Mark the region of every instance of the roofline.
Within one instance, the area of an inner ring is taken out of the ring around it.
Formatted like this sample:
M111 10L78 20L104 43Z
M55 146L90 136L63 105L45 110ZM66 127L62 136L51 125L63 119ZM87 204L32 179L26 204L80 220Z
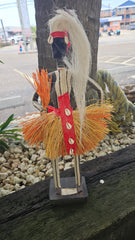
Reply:
M114 9L121 8L125 8L129 7L127 8L135 7L135 4L131 5L121 6L119 6Z
M112 7L108 8L109 7L104 8L105 7L101 8L101 11L108 10L113 10L121 8L130 8L135 7L135 4L131 5L123 6L120 5L114 8L110 8Z

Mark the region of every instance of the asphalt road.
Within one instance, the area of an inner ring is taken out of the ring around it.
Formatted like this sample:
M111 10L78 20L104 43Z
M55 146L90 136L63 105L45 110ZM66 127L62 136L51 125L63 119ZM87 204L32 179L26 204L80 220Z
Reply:
M135 83L135 31L125 31L119 36L111 36L111 37L104 33L104 36L99 39L98 58L98 69L104 69L108 71L120 85L131 84Z
M17 69L21 71L30 75L38 68L38 59L37 52L35 53L18 54L18 46L9 46L11 47L7 47L0 49L0 58L4 63L5 64L0 64L0 122L5 120L10 114L14 113L15 117L20 116L22 116L29 112L35 112L35 108L32 105L31 101L34 91L30 84L27 82L28 81L13 70Z
M14 72L15 68L21 71L30 75L38 66L38 58L37 53L18 54L18 46L11 46L0 49L0 59L5 63L0 65L0 122L4 121L10 114L14 113L15 117L24 115L28 112L35 112L36 110L32 105L31 101L34 91L28 82L22 77L18 73ZM98 69L101 68L110 72L116 81L120 84L130 84L135 83L135 31L127 31L129 32L124 32L119 36L107 36L105 33L104 36L99 39L98 58Z

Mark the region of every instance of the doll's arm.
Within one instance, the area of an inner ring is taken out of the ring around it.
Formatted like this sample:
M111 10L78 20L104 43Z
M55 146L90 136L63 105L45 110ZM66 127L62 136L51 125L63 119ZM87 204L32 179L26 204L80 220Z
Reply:
M88 76L88 80L91 84L94 89L97 90L101 104L103 103L103 97L104 97L102 88L100 86L96 81L89 77Z
M39 96L37 92L35 92L33 96L32 101L33 106L39 110L41 113L43 111L43 107L41 103L38 102Z

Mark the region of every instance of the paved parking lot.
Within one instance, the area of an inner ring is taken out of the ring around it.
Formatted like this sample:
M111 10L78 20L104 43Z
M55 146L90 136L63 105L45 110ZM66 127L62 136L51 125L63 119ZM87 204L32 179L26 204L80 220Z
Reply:
M0 64L0 114L0 122L5 120L10 114L14 113L16 117L25 115L28 112L33 112L36 110L35 109L32 105L31 101L34 91L30 84L24 78L14 71L15 68L21 71L30 75L31 77L32 72L37 70L38 64L38 59L37 52L34 53L18 54L18 46L17 45L13 46L7 47L0 49L0 58L4 63L5 64ZM3 109L4 105L6 104L8 108Z
M123 31L120 36L111 36L111 37L106 35L99 39L98 63L98 68L101 68L107 70L111 73L114 78L120 85L129 84L135 83L135 32L133 31Z
M135 57L129 56L131 57L127 56L129 57L125 56L114 56L116 57L112 56L114 57L110 56L102 56L104 57L100 57L100 61L105 62L103 63L108 63L121 65L128 66L135 66Z

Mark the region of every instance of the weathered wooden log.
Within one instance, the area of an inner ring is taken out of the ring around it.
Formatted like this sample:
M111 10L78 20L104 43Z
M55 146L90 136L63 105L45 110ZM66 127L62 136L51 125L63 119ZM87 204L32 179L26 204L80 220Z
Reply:
M130 84L132 85L127 85L121 86L121 87L128 99L129 100L134 103L135 103L135 84Z
M75 240L82 240L86 239L93 240L134 240L135 236L135 156L135 144L124 149L109 155L104 156L88 162L81 165L81 172L84 177L85 175L89 195L87 200L88 201L82 204L74 204L59 206L52 205L48 197L50 180L49 178L19 191L4 197L0 198L0 240L37 240L41 239L50 240L54 239ZM74 176L73 169L70 169L61 173L61 177ZM104 184L99 183L102 178L104 180Z

